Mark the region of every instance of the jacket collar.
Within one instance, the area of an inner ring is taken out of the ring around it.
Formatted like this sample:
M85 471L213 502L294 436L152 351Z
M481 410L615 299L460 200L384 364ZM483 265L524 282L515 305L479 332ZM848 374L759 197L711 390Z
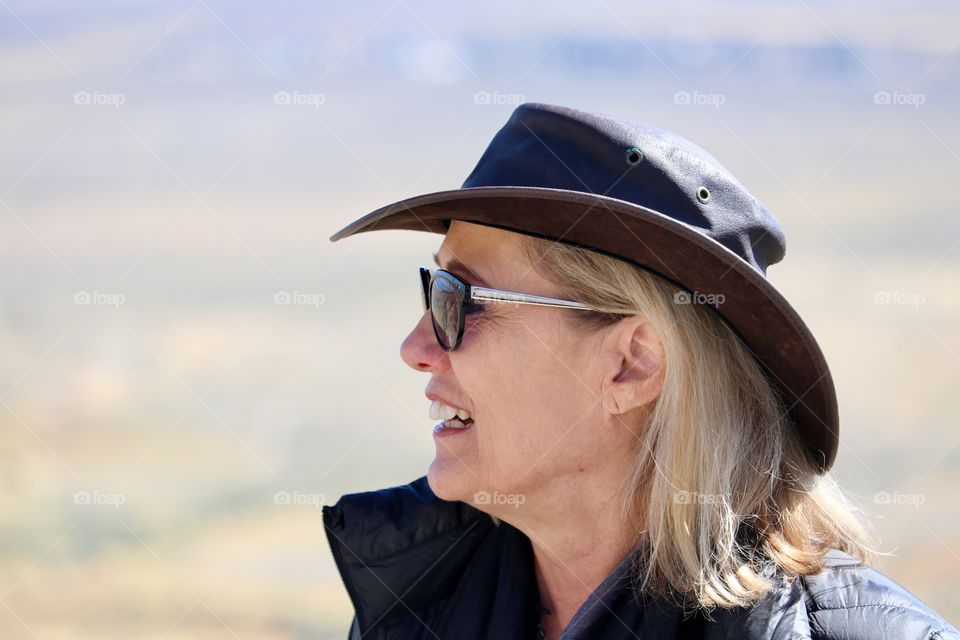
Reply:
M442 500L433 493L424 476L406 485L343 496L335 505L323 507L324 524L331 551L353 605L360 632L366 638L373 629L391 629L400 637L416 637L525 639L534 638L541 608L529 538L505 521L497 524L486 514L463 502ZM646 613L652 628L673 630L679 622L673 609L651 609L628 590L630 556L624 559L584 603L564 632L563 640L580 640L604 633L633 638Z
M331 551L353 605L361 633L411 618L445 638L455 636L435 627L452 620L485 628L493 618L503 623L509 620L512 628L535 630L538 608L532 551L528 538L507 523L496 524L488 515L463 502L442 500L433 493L424 476L406 485L343 496L335 505L323 507L323 520ZM484 611L483 619L470 620Z

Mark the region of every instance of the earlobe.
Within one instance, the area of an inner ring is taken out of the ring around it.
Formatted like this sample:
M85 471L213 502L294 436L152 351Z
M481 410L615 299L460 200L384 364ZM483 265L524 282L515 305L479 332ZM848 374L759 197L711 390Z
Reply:
M616 394L611 393L609 397L604 400L604 404L605 410L609 413L613 415L619 415L621 412L619 405L617 401Z

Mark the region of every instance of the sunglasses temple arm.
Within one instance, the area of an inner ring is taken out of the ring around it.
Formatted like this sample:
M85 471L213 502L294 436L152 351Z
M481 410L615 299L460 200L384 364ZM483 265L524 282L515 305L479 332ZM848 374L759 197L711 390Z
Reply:
M522 294L480 287L471 287L470 296L473 301L502 302L577 309L590 310L588 306L577 302L527 294Z

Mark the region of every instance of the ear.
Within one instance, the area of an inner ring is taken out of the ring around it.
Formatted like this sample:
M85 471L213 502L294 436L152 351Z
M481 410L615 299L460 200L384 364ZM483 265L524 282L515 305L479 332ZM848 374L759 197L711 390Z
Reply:
M653 402L658 396L662 387L665 366L664 349L659 335L648 318L640 315L634 315L623 319L611 327L611 333L604 348L607 352L606 359L609 364L604 380L603 397L604 406L611 414L623 414Z

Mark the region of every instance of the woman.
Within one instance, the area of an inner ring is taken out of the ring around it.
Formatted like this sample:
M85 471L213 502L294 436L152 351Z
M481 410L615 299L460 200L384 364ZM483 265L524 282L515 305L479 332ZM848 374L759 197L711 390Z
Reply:
M773 216L709 154L680 136L653 127L551 105L525 104L517 108L460 189L411 198L370 213L332 236L332 240L375 229L417 229L444 234L433 271L421 267L424 313L400 349L406 364L431 376L427 389L437 454L425 476L407 485L344 497L323 513L330 546L356 611L350 636L369 638L960 638L958 631L904 589L870 567L873 546L860 515L848 505L828 474L838 447L837 405L829 370L808 328L765 277L766 267L784 256L784 234Z

